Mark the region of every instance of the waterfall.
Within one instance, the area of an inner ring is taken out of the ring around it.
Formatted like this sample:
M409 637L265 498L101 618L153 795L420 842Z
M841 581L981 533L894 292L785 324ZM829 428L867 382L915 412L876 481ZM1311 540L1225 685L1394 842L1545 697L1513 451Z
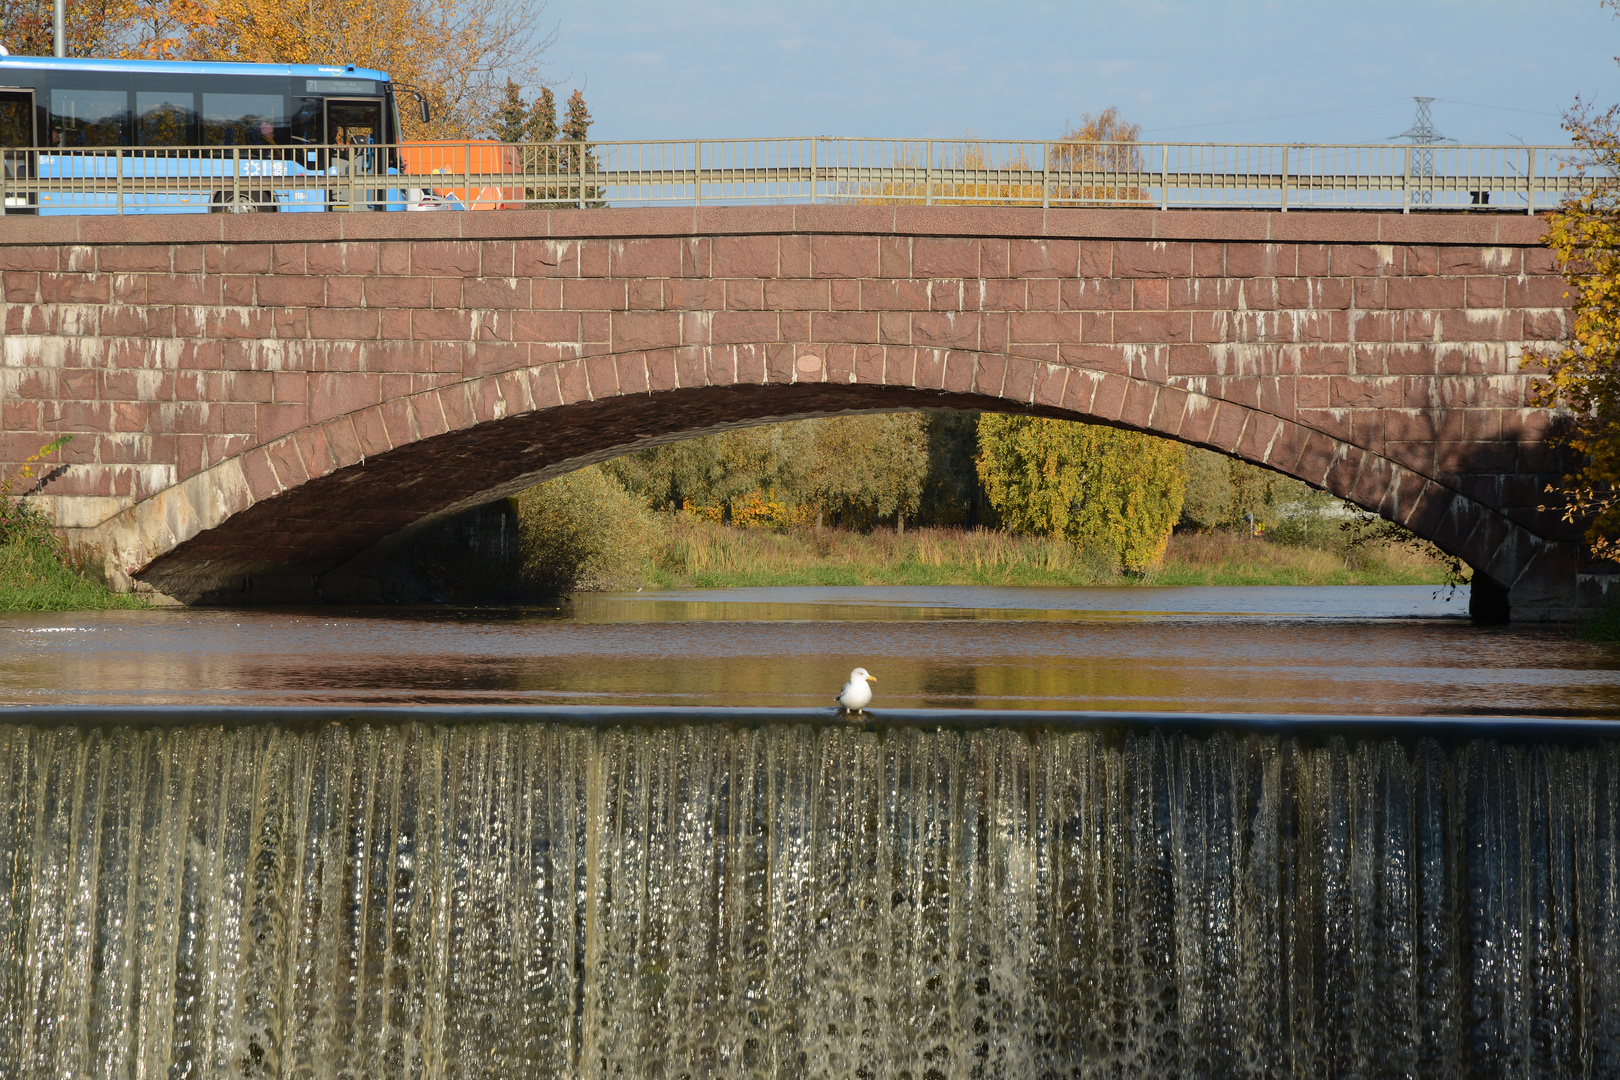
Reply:
M1620 1076L1620 743L1126 728L940 730L803 724L622 726L438 722L149 726L0 726L0 970L0 1074L9 1077L671 1077Z

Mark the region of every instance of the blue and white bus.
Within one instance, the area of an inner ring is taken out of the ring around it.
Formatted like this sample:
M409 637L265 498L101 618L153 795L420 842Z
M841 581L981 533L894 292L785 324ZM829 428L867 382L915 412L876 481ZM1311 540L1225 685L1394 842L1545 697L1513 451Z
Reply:
M83 214L406 209L421 203L422 193L387 187L386 177L399 175L396 148L403 136L395 91L413 96L424 120L428 109L419 91L394 86L385 72L342 66L67 59L0 56L0 153L4 159L4 213Z

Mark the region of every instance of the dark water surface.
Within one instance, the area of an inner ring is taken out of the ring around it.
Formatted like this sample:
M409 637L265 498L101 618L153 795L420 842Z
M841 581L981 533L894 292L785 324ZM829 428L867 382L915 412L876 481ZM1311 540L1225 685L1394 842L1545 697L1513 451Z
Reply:
M11 615L0 618L0 703L12 704L527 705L816 707L827 705L852 666L864 665L877 676L875 708L991 709L1605 717L1620 715L1620 647L1576 641L1565 629L1476 626L1466 620L1466 589L1449 599L1429 587L1259 588L870 588L718 590L584 596L558 609L253 609Z

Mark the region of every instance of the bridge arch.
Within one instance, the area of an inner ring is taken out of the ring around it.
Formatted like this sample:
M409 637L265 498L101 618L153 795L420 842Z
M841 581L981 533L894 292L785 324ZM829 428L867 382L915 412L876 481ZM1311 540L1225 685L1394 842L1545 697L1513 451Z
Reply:
M418 523L592 459L683 434L792 416L923 407L998 408L1097 420L1220 449L1346 496L1431 538L1509 592L1515 619L1577 616L1620 576L1584 574L1578 535L1540 504L1560 465L1544 440L1552 415L1532 402L1522 352L1567 331L1566 288L1541 241L1542 223L1529 215L848 206L839 205L405 215L20 220L0 238L0 464L9 473L56 436L77 435L41 503L74 538L105 544L116 581L194 602L299 595Z
M216 464L131 506L90 536L106 545L116 570L144 586L189 603L312 598L330 594L371 560L425 525L582 466L645 447L720 430L822 415L940 409L1013 412L1113 425L1214 450L1304 481L1411 529L1506 589L1548 552L1548 544L1493 508L1379 453L1263 408L1136 376L969 350L934 350L834 343L789 346L762 342L719 347L624 352L486 374L344 411Z

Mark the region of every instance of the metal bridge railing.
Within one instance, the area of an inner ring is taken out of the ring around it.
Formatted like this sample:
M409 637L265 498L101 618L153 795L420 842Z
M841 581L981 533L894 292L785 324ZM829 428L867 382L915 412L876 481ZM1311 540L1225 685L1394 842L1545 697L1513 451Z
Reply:
M86 147L3 150L0 195L6 213L134 213L446 209L794 203L1196 208L1544 211L1595 180L1592 163L1573 147L1041 142L804 137L800 138L568 143L521 145L471 141L404 144L400 146Z

